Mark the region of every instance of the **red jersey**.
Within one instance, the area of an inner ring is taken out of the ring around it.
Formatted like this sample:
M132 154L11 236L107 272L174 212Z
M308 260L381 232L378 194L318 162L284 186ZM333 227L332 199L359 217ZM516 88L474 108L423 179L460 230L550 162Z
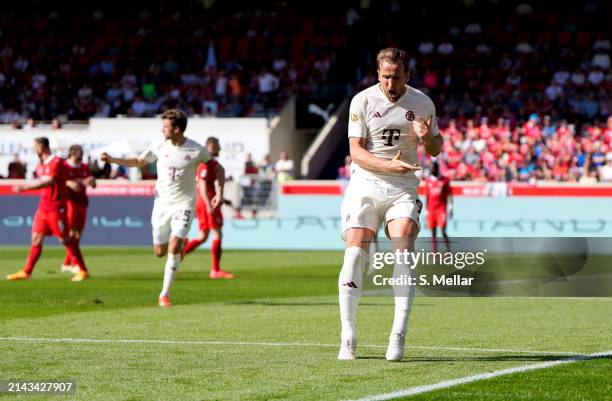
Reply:
M215 181L217 177L217 167L218 163L215 159L211 159L206 163L201 163L198 167L196 177L198 180L203 179L205 180L208 197L210 201L216 194ZM203 201L200 194L199 189L197 192L197 202L202 203Z
M67 198L66 173L65 161L61 158L55 155L50 155L46 160L37 166L36 171L36 177L40 179L48 177L53 179L53 184L50 185L41 189L41 193L39 205L39 210L46 211L53 211L61 209L65 207Z
M437 178L433 176L429 176L426 181L426 195L427 211L445 211L448 201L448 197L451 193L450 183L450 179L446 177Z
M73 165L70 160L66 160L65 164L67 172L66 173L67 180L71 180L81 182L85 179L92 176L92 174L88 166L83 163L79 165ZM88 199L85 186L82 191L76 192L71 189L67 186L67 197L68 201L76 204L84 206L88 206Z
M605 143L609 145L612 145L612 128L605 128L602 133L604 140Z
M526 136L531 138L538 137L541 135L541 131L539 125L535 124L532 124L528 122L528 123L524 124L523 128Z

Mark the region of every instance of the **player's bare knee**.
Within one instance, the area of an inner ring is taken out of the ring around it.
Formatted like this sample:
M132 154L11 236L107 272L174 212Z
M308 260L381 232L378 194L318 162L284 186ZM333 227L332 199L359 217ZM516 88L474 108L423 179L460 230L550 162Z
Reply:
M154 248L154 253L156 257L164 257L167 253L167 246L163 246L155 245Z
M220 229L212 229L212 239L215 240L221 240L222 238L222 231L221 233Z
M349 228L346 233L346 248L355 247L359 247L363 249L367 252L374 237L375 233L367 228Z
M199 241L204 242L206 241L209 235L209 230L204 230L199 232L198 239Z
M43 241L44 236L38 233L33 233L31 239L31 245L36 246L41 245Z
M167 252L168 252L175 255L180 253L182 248L183 244L184 241L182 237L173 237L175 236L171 237L169 243L167 247Z
M391 238L407 238L414 239L418 236L419 230L419 226L415 221L410 218L399 218L401 219L390 220L387 226L388 231Z

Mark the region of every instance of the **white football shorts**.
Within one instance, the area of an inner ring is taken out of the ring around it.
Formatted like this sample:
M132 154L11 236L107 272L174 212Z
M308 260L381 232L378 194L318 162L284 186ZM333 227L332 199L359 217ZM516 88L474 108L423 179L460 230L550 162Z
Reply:
M387 233L386 227L389 221L400 218L409 218L415 221L420 229L419 218L423 205L418 196L417 188L414 182L398 183L380 179L353 177L345 190L344 198L341 205L342 231L342 239L346 241L346 230L353 228L367 228L377 233L381 223L385 223L385 232Z
M153 209L151 218L153 242L156 245L168 243L171 236L183 238L187 237L195 212L194 207L189 205L180 205L172 206L156 204Z

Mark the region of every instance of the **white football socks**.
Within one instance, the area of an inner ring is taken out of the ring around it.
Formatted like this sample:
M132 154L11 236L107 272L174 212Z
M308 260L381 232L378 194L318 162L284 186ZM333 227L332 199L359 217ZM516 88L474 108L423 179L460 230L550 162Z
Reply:
M369 261L367 252L359 247L354 246L346 249L342 268L339 277L338 285L339 289L339 299L341 326L342 327L341 336L341 340L351 340L356 338L356 328L357 310L362 291L362 277L364 269Z
M393 291L395 298L395 309L394 318L391 335L398 334L406 335L407 331L409 317L413 301L416 288L416 285L393 285ZM416 269L411 269L411 264L402 264L396 263L394 266L393 278L398 278L403 276L416 278Z
M169 296L170 289L175 279L176 273L177 273L180 261L180 254L174 254L168 253L164 272L163 287L159 297L165 296Z

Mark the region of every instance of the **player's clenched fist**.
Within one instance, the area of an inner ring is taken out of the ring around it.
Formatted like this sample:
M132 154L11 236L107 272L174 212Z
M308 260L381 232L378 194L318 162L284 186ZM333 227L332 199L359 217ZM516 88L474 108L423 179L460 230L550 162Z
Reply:
M401 155L401 151L398 151L394 157L387 163L387 172L392 173L400 174L404 174L410 171L415 171L420 170L420 166L418 164L414 164L414 165L404 162L400 159Z
M433 115L426 120L426 121L421 117L417 116L413 124L413 127L416 134L419 138L423 138L425 136L430 133L431 128L433 121Z

